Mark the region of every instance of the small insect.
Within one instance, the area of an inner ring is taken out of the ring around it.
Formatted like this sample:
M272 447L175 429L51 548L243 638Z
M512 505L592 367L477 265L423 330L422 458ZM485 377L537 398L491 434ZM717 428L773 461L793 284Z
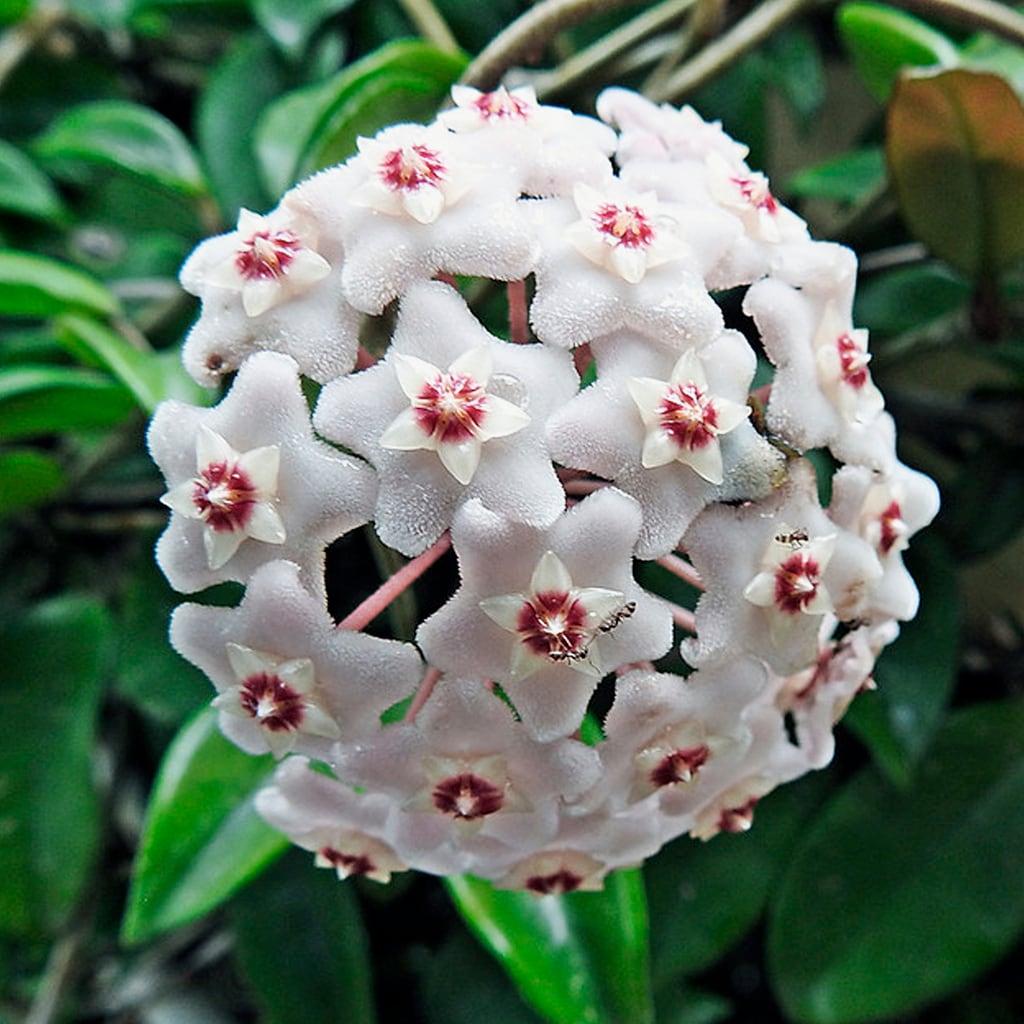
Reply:
M796 549L807 543L810 538L806 529L801 528L788 532L778 533L774 538L776 542L784 545L788 545L792 548Z
M569 650L555 650L550 652L547 656L549 661L559 663L580 661L586 659L589 654L589 647L583 647L579 649Z
M601 622L597 628L598 632L605 633L610 632L624 620L632 616L636 609L636 601L629 601L624 605Z

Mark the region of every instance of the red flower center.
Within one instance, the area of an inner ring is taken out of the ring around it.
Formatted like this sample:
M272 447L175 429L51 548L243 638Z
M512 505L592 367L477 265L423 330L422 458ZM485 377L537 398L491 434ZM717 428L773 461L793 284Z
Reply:
M707 761L710 755L710 751L707 745L702 744L692 748L679 749L667 755L650 771L650 780L653 785L660 787L681 783L689 782L696 773Z
M473 102L473 106L484 120L521 121L527 121L530 115L531 105L520 98L513 95L505 89L499 89L480 96Z
M598 231L605 235L612 244L637 249L645 249L651 245L655 236L655 230L645 212L635 205L627 204L621 206L611 203L605 203L592 212L592 219Z
M202 518L213 530L220 532L234 531L244 529L252 514L252 510L259 497L258 491L246 473L233 464L218 462L207 465L194 481L192 499Z
M558 871L545 875L530 876L525 883L525 889L540 895L569 893L577 889L582 883L582 877L564 868Z
M432 795L434 805L439 812L464 820L471 820L489 815L500 810L504 803L503 790L485 779L468 771L449 777L441 781L435 788Z
M586 625L587 610L579 600L566 592L549 591L531 596L522 606L517 617L516 631L522 641L534 654L552 661L567 661L580 660L586 656L591 635Z
M249 676L241 683L239 700L242 708L263 727L274 733L300 729L305 713L303 697L274 673L260 672Z
M670 384L659 405L657 411L661 427L680 448L690 450L703 448L717 436L718 411L711 398L695 382Z
M399 147L387 153L378 166L378 174L382 182L393 191L413 191L425 185L438 186L446 175L447 169L439 154L434 150L422 144L415 144L410 146Z
M484 388L468 375L457 373L441 373L434 380L427 382L412 403L418 425L427 435L447 443L460 443L476 435L487 414L487 394Z
M320 857L332 867L341 870L344 875L349 876L367 875L374 871L376 866L372 860L365 855L351 855L330 847L324 847L317 851Z
M821 570L818 560L812 555L806 552L798 551L788 556L775 571L774 602L778 609L788 614L797 614L805 610L816 595L821 582L820 577Z
M757 797L752 797L741 805L723 810L718 822L719 829L724 832L737 833L749 830L753 819L754 808L758 801Z
M778 204L762 176L737 176L730 179L739 192L743 200L755 208L766 210L770 214L775 214L778 209Z
M244 242L237 252L235 258L236 269L245 280L259 280L276 279L282 277L302 247L296 235L291 230L284 230L273 233L266 230L257 232Z
M850 334L844 333L837 338L836 342L840 363L840 368L842 379L845 383L856 389L860 389L867 383L869 374L868 369L869 356Z
M898 501L892 500L879 516L880 532L878 547L881 554L885 555L889 553L897 542L905 535L907 531L902 519L901 507Z

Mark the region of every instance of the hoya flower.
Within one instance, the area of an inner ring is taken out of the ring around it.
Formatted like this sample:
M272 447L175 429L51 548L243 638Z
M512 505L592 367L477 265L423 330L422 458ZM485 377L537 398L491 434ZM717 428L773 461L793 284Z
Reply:
M244 310L248 316L255 317L296 295L302 294L330 273L330 264L315 250L316 240L315 227L297 213L284 209L276 216L263 217L244 208L239 212L234 249L227 258L211 266L205 276L205 283L240 292Z
M384 542L411 556L423 551L450 525L459 505L475 497L530 524L549 524L564 508L565 498L548 453L543 430L546 418L576 392L578 379L568 354L533 345L512 345L495 338L482 327L455 290L437 281L410 288L403 299L389 354L375 366L334 382L322 391L314 418L319 433L370 460L379 473L380 485L375 517L376 530Z
M147 435L151 455L164 474L169 487L163 501L172 509L170 523L158 543L157 555L163 570L175 588L188 593L227 579L245 581L259 564L282 557L299 563L308 584L321 591L323 555L328 542L369 519L377 491L374 473L363 462L341 455L313 436L307 407L293 359L270 352L253 355L240 370L227 396L214 408L201 409L176 401L163 402L154 416Z
M645 426L646 432L640 463L646 468L655 468L675 461L689 466L702 478L713 484L723 483L723 466L719 436L733 430L749 416L749 406L711 393L701 358L692 350L688 350L677 361L667 382L643 376L631 378L627 385Z
M265 565L254 574L238 609L185 604L175 610L170 637L178 652L208 675L219 693L215 700L224 733L246 751L257 753L270 750L279 756L292 750L327 761L332 742L340 738L349 742L378 732L381 713L414 691L423 667L412 646L338 629L319 600L303 586L295 564L278 560Z
M850 321L837 313L837 298L846 288L842 278L829 287L827 281L811 287L797 287L769 277L752 285L744 299L744 309L757 324L767 355L777 367L766 412L768 427L803 450L827 446L842 460L882 468L889 458L884 434L874 427L882 405L865 363L864 337L839 324ZM846 359L848 377L844 375L842 359Z
M202 537L210 570L220 569L235 553L245 538L251 537L269 544L281 545L286 539L286 531L276 506L280 457L280 446L266 445L241 453L234 450L224 438L204 424L199 424L196 436L196 476L177 485L162 496L161 501L175 512L187 518L199 520L205 525Z
M255 803L258 813L274 827L285 833L299 846L315 854L315 866L335 871L339 881L355 876L386 884L393 874L408 868L386 841L389 819L393 813L391 801L378 794L359 794L336 780L312 768L305 757L289 757L277 767L273 784L257 793Z
M360 154L347 163L341 213L346 256L341 276L345 300L366 313L377 314L415 282L429 280L441 272L506 280L522 279L531 271L536 246L518 201L517 185L475 160L471 144L451 132L414 125L399 125L383 130L376 138L360 140Z
M222 692L213 702L214 707L253 723L261 729L267 745L276 757L280 758L291 751L301 733L334 739L340 734L337 723L317 702L315 668L310 658L291 658L287 660L231 642L225 645L227 657L237 682Z
M321 382L350 370L355 362L360 316L338 293L344 254L330 196L337 175L327 171L289 191L278 207L264 217L243 209L237 230L201 243L181 270L182 286L202 299L202 314L188 335L182 356L186 368L199 383L211 387L256 351L270 349L292 355L302 372Z
M606 125L563 108L540 104L532 85L509 89L501 86L487 93L465 85L453 85L451 92L454 107L441 113L437 120L451 130L468 138L474 146L473 160L496 169L505 178L516 182L524 196L542 196L567 193L579 181L597 186L611 178L612 170L608 157L615 149L615 135Z
M748 831L753 824L754 810L758 802L775 787L775 780L765 775L755 775L736 784L720 796L699 814L696 823L690 832L691 837L706 841L720 833L740 833Z
M685 549L707 587L695 609L697 636L683 643L683 657L698 667L745 653L762 659L779 675L789 675L814 665L819 649L819 628L825 614L834 610L839 620L854 621L865 609L869 593L881 574L877 559L864 540L838 528L819 507L814 469L804 460L790 460L786 484L761 502L739 507L712 505L703 510L684 537Z
M872 380L869 368L870 355L867 351L867 331L846 326L835 305L830 303L826 307L814 341L818 374L823 390L830 396L845 419L851 421L871 422L883 407L884 399Z
M598 891L602 890L607 868L601 862L586 854L569 850L551 850L536 854L520 862L506 876L496 883L496 888L528 891L536 896L559 895L576 891Z
M670 215L663 217L659 206L640 207L620 189L611 189L592 207L588 198L581 199L585 219L578 217L582 208L561 198L534 202L530 211L543 249L536 267L536 292L529 312L537 336L545 343L570 348L625 329L649 338L651 343L676 351L713 340L722 330L722 311L711 298ZM593 194L582 187L579 194L587 198Z
M756 363L753 351L739 332L727 331L701 350L689 350L680 357L651 346L628 331L593 342L592 350L599 369L598 379L557 412L547 423L551 455L562 464L610 480L640 503L644 518L635 553L642 558L656 557L674 548L696 515L711 501L760 499L770 493L784 474L782 454L763 439L749 422L746 400Z
M749 170L746 165L731 162L717 152L710 152L706 159L707 185L710 195L721 205L740 218L749 236L758 241L773 243L806 237L807 231L804 221L780 203L771 192L768 181L764 174Z
M493 438L509 436L523 429L530 421L529 415L518 406L485 390L493 373L493 355L488 347L481 345L460 355L446 371L413 356L395 354L395 371L400 387L410 401L410 406L396 417L380 437L381 448L403 451L424 449L436 452L444 468L461 484L469 484L479 465L483 443Z
M585 498L544 531L517 523L472 501L462 508L453 525L452 538L459 560L462 585L450 601L421 625L416 638L430 663L443 670L499 683L533 736L544 741L571 734L581 722L589 698L600 676L623 664L660 656L672 641L668 610L638 587L632 576L632 550L641 515L633 500L609 488Z
M634 197L609 194L579 183L574 190L574 201L581 218L566 230L567 239L588 259L633 285L641 280L649 269L682 257L688 251L678 226L671 217L661 211L655 193L647 193Z

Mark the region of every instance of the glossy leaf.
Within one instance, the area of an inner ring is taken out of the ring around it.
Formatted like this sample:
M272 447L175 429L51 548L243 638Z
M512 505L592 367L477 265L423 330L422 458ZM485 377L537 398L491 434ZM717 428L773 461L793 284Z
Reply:
M812 33L806 29L791 26L770 38L766 48L770 58L769 71L775 83L793 111L801 127L809 127L824 103L826 92L825 78L820 49Z
M59 341L82 362L94 365L107 371L131 392L142 410L150 414L167 393L164 376L164 369L154 352L133 346L121 335L104 324L84 316L70 315L60 318L55 324L55 332Z
M72 911L91 872L100 839L100 807L93 785L94 733L111 647L111 624L102 606L96 600L66 595L38 605L25 614L0 620L0 650L4 651L5 675L0 694L0 712L6 729L0 748L0 817L4 831L0 852L0 932L19 934L56 930Z
M0 316L46 317L73 309L82 309L103 315L113 314L118 308L118 301L107 288L81 270L49 258L28 253L5 250L0 252Z
M103 375L82 369L54 366L16 365L0 370L0 440L4 440L97 427L109 427L123 422L135 407L132 397L121 385Z
M466 876L449 879L447 884L456 906L472 931L501 963L527 1001L538 1013L556 1024L569 1020L597 1024L645 1024L653 1019L649 976L646 899L640 871L620 871L607 876L603 892L578 892L562 896L537 897L529 893L498 890L485 881Z
M516 1024L543 1024L543 1020L526 1004L498 965L465 930L458 930L430 958L422 967L421 989L428 1020L437 1024ZM455 976L460 980L457 986L451 983Z
M851 56L859 74L870 92L882 103L887 100L902 69L909 67L933 66L954 67L959 64L959 53L954 43L947 37L916 17L881 3L846 3L838 9L837 22L840 36Z
M274 767L271 757L252 757L233 746L218 732L216 711L207 707L182 728L165 755L151 796L141 845L136 859L122 931L123 941L135 944L193 920L214 909L267 866L288 844L287 839L264 823L255 812L252 799L259 788L268 781Z
M354 884L339 881L333 871L314 869L310 854L293 850L233 899L230 909L237 957L261 1010L260 1020L267 1024L309 1024L311 1007L315 1007L317 1019L355 1024L374 1024L375 1019L368 946ZM282 946L270 937L287 935L287 955L282 955Z
M252 6L254 15L268 36L280 47L283 52L293 58L300 57L319 26L330 17L353 5L356 0L253 0Z
M845 721L870 748L877 764L895 784L906 785L941 721L955 685L960 622L960 603L955 566L945 545L934 534L923 534L907 554L907 562L923 596L918 616L901 626L901 636L880 655L873 674L878 690L861 695L853 704Z
M941 263L934 262L908 267L902 267L872 276L859 284L854 307L854 321L869 329L874 337L882 334L891 336L922 328L944 317L949 317L965 307L970 298L971 288L966 280Z
M957 70L933 74L908 76L900 80L890 103L887 132L887 153L891 175L904 219L913 234L940 257L974 279L995 275L1024 255L1024 107L1006 81L996 75Z
M268 39L260 34L253 33L239 38L212 70L199 102L197 114L197 136L201 154L215 194L228 224L234 225L240 207L261 211L272 205L263 185L253 151L253 130L263 109L287 89L286 78L281 59Z
M827 199L850 204L862 202L885 187L886 174L884 153L879 146L854 151L802 170L789 179L787 186L788 191L796 196Z
M20 149L0 139L0 210L44 221L61 222L67 217L65 207L57 192L46 176Z
M157 567L153 554L154 537L146 537L137 547L130 572L120 592L116 615L118 642L117 674L114 683L119 694L135 703L143 714L159 722L177 726L213 697L212 687L206 676L177 653L168 642L168 630L171 613L180 600ZM211 598L221 588L204 592L203 603L214 603ZM227 585L226 603L232 602L231 585Z
M452 56L418 40L399 40L383 47L351 65L327 82L287 95L270 107L261 119L256 132L256 150L267 186L274 195L283 191L301 177L353 155L358 135L371 135L393 121L414 121L420 118L431 119L466 64L465 58Z
M926 757L912 790L896 792L872 767L857 775L826 807L795 852L769 921L768 955L772 984L793 1021L817 1024L844 1024L904 1014L955 989L994 963L1018 937L1024 924L1024 771L1024 704L1017 700L973 706L951 717Z
M34 144L34 150L40 158L50 161L85 161L126 170L160 185L190 196L206 193L207 187L191 144L174 124L152 109L128 102L112 100L95 102L74 107L58 118Z
M17 509L41 504L57 494L65 484L65 474L59 461L44 451L28 448L0 450L0 517Z
M669 983L704 970L728 952L757 922L785 864L800 830L820 802L827 780L821 775L813 775L771 793L758 804L753 830L744 834L722 834L705 843L684 836L669 844L646 864L645 873L651 921L652 972L659 994Z

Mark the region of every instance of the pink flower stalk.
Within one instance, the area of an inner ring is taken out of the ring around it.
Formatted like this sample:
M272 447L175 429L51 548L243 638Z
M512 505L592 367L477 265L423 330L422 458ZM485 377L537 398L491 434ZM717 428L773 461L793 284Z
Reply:
M866 333L851 321L856 259L846 248L816 241L719 125L616 88L598 99L601 122L539 103L532 90L453 88L454 106L429 125L395 125L360 143L353 158L294 187L266 217L243 210L235 231L203 243L183 267L182 283L204 302L183 354L188 370L204 385L237 368L230 391L210 409L166 402L150 425L150 450L166 477L170 517L157 557L173 586L187 593L230 579L246 588L237 608L184 603L173 616L172 643L211 678L222 731L244 750L280 759L274 781L257 796L259 813L338 876L386 881L398 870L474 875L540 896L600 888L609 871L641 861L670 839L749 830L765 794L832 758L834 723L871 683L874 661L919 600L901 556L939 507L935 484L896 459L894 425L872 376ZM324 557L328 546L369 523L387 562L409 559L372 590ZM426 573L455 581L447 600L409 622L405 594ZM715 292L744 287L749 335L727 328ZM831 503L823 509L809 449L829 455ZM366 633L394 605L403 640ZM480 294L506 296L507 325L474 301ZM685 675L665 668L677 650L688 664Z

